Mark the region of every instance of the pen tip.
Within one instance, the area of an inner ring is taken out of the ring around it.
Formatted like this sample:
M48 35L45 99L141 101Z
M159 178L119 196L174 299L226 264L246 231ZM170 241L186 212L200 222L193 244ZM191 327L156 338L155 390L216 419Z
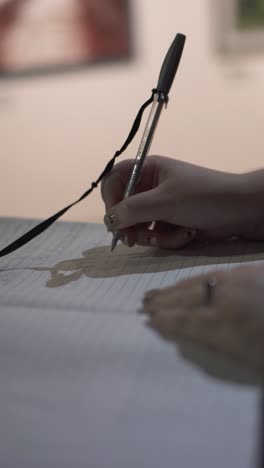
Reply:
M111 249L111 251L112 253L115 248L117 244L119 239L119 235L117 234L115 234L112 240Z

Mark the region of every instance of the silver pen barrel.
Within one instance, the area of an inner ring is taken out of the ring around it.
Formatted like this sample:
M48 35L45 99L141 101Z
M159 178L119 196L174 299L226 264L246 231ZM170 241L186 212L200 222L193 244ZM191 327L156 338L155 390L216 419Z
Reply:
M134 166L132 171L131 176L126 188L124 195L124 200L130 196L134 193L136 187L139 181L145 159L148 155L155 131L157 127L158 123L163 107L165 103L165 100L160 100L159 94L154 95L154 99L146 125L135 160Z
M124 193L124 199L125 199L132 195L135 191L136 187L140 180L141 175L144 162L149 152L150 148L159 119L163 108L167 101L166 97L159 93L155 93L153 103L150 112L146 125L139 147L135 160L135 161L130 178ZM111 251L113 251L117 244L120 236L118 232L116 232L113 237L111 248Z
M139 181L143 164L146 157L149 151L154 134L163 107L167 102L169 93L180 63L185 44L186 36L183 34L177 34L166 55L161 68L155 94L154 99L150 113L142 139L139 148L131 176L125 191L124 198L126 198L133 194ZM119 239L119 235L117 232L113 238L111 251L113 251Z

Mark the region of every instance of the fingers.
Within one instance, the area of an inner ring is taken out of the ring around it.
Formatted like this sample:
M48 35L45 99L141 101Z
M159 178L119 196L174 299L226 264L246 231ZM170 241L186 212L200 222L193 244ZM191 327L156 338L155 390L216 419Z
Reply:
M109 175L104 178L101 185L101 193L103 200L105 204L106 212L123 199L123 197L127 181L131 172L133 165L133 161L127 160L129 161L123 161L117 165L113 168Z
M176 310L179 309L185 309L190 308L192 313L195 307L207 307L215 304L215 300L218 299L219 293L221 289L221 275L217 272L211 272L210 276L206 275L199 276L186 280L182 281L176 285L163 289L147 292L145 295L143 304L146 312L151 314L155 313L155 310L172 309ZM212 284L212 280L214 280L213 287L212 285L209 300L208 302L208 284Z
M189 338L203 342L208 344L215 340L216 335L219 331L219 318L213 297L209 304L207 287L208 279L204 275L190 280L186 280L174 286L160 290L156 290L146 293L143 303L144 312L149 318L148 325L164 338L168 340L176 340L180 338Z
M166 216L166 212L168 209L167 195L159 187L134 195L122 201L109 210L105 218L105 223L109 229L115 231L139 224L156 220L163 219L164 215Z
M101 185L101 193L106 209L107 213L110 209L123 200L124 192L131 175L134 164L134 159L119 162L112 170L109 175L104 178ZM136 189L136 193L149 190L154 187L154 174L156 167L155 158L149 157L145 163L142 170L141 179Z
M215 336L219 331L218 326L218 322L214 314L207 308L203 307L195 308L195 313L190 309L185 308L171 309L157 309L156 313L152 314L147 325L151 328L163 338L170 341L176 341L183 338L202 342L205 344L211 344L216 341Z
M153 233L154 239L152 237L152 245L156 245L158 247L166 249L179 249L184 247L190 243L191 241L195 239L196 235L196 231L193 229L178 227L168 230L159 229L159 223L158 226L154 229ZM140 243L140 238L139 241Z
M195 307L191 305L187 294L184 299L179 293L173 294L173 291L164 290L166 291L154 291L145 296L144 303L144 310L147 314L149 318L148 325L163 338L170 341L176 341L181 338L188 338L197 341L202 341L207 344L211 342L217 328L217 318L214 309L200 304ZM186 299L189 303L189 305L186 304Z
M208 346L237 359L246 365L264 368L263 349L264 318L263 313L263 288L259 281L259 269L254 267L242 267L226 272L215 272L185 280L175 286L161 290L150 291L144 296L143 311L149 319L148 326L166 340L178 342L183 338ZM208 301L208 283L212 285L209 303Z
M184 228L173 226L167 223L156 223L153 229L149 229L150 223L143 223L120 231L120 238L123 243L128 246L131 247L135 245L143 246L156 247L164 249L179 249L184 247L195 239L196 231L192 229Z

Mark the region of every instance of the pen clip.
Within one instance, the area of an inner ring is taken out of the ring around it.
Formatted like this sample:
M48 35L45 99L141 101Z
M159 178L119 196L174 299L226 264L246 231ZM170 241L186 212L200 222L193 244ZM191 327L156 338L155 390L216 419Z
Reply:
M157 87L157 91L167 97L169 93L175 77L182 55L186 39L186 36L182 34L177 34L167 53L162 66L160 73Z

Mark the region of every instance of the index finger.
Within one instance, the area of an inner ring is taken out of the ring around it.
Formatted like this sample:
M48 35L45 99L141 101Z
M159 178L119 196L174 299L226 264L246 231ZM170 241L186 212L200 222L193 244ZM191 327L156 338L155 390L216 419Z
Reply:
M117 164L107 176L103 180L101 186L101 192L102 198L105 204L106 211L110 210L114 206L120 202L123 198L126 186L130 176L133 166L133 160L126 160Z
M101 186L101 194L106 208L106 212L110 210L114 206L123 200L125 190L134 166L135 160L130 159L119 162L103 180ZM134 194L146 191L152 189L157 182L154 182L154 175L157 167L155 158L149 157L144 164L138 185L136 187Z

